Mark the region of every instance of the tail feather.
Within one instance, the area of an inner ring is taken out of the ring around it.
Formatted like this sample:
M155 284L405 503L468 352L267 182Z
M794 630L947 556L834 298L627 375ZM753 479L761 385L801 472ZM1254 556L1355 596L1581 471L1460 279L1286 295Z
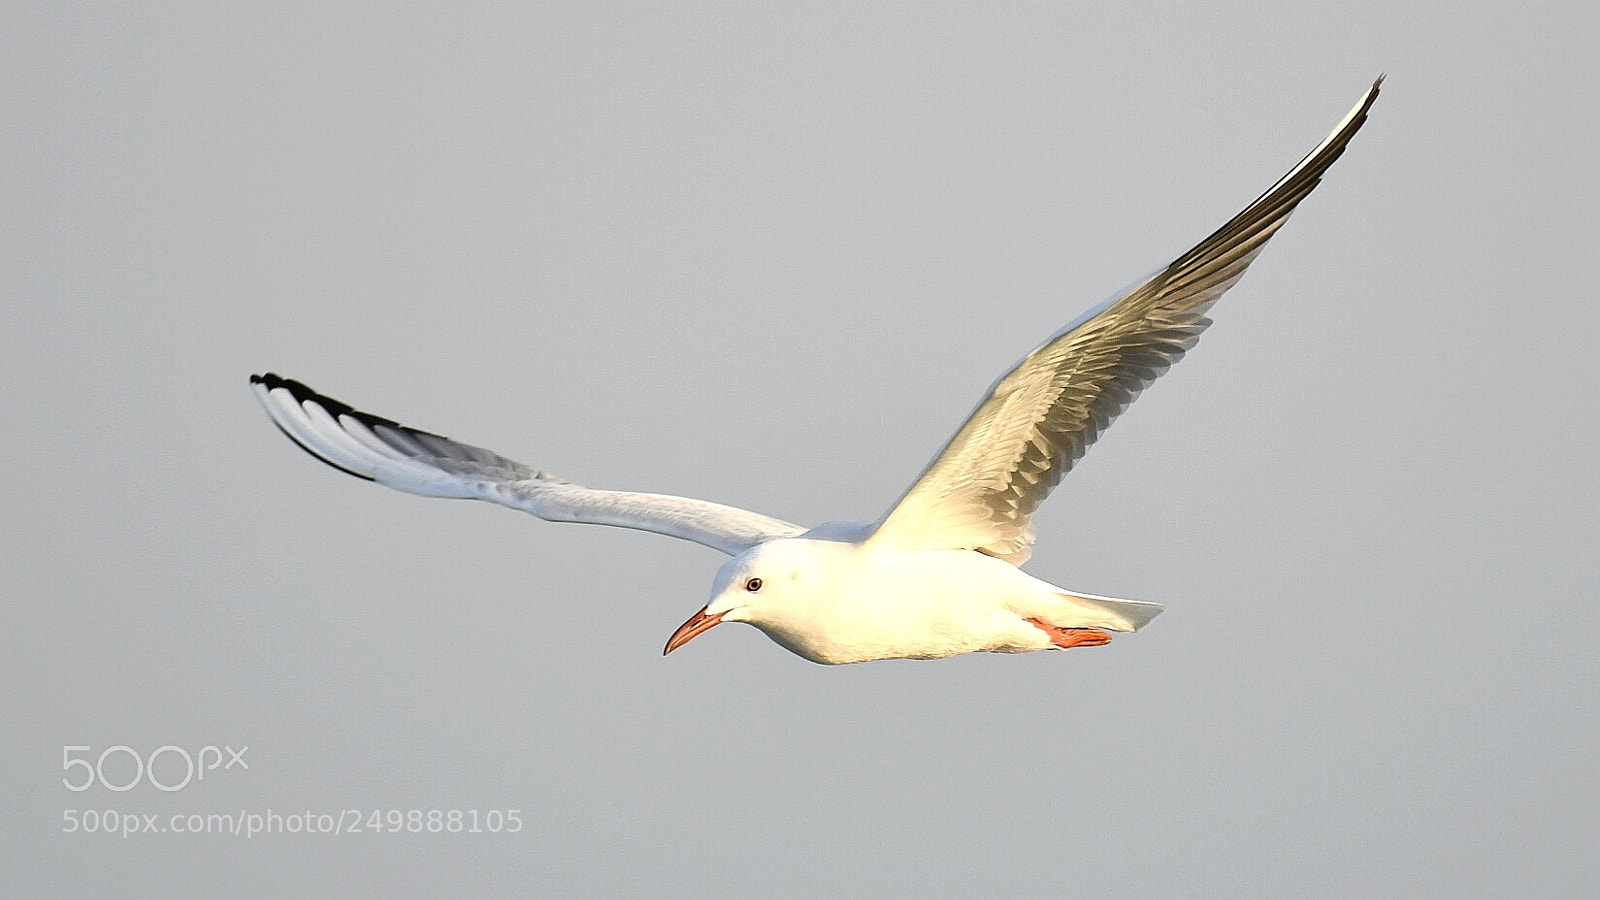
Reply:
M1060 591L1060 595L1078 607L1102 613L1106 618L1092 624L1117 631L1136 631L1164 611L1165 607L1158 603L1079 594Z

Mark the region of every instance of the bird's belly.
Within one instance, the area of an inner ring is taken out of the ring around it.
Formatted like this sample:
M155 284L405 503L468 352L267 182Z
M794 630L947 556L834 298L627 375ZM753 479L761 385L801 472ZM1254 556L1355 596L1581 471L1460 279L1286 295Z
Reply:
M903 620L895 628L858 628L847 631L793 630L770 626L763 629L771 639L792 652L813 662L832 665L896 658L933 659L980 651L1015 653L1048 648L1051 644L1042 631L1026 624L1013 614L997 615L992 620L973 628L969 623L933 620Z
M1010 576L1018 571L1003 562L964 552L947 559L927 551L916 554L915 565L887 568L876 578L859 578L816 605L804 619L768 623L762 627L773 640L805 659L824 664L841 664L891 658L931 659L978 651L1023 652L1052 646L1043 632L1028 623L1013 610L1012 595L1025 586L1024 581Z

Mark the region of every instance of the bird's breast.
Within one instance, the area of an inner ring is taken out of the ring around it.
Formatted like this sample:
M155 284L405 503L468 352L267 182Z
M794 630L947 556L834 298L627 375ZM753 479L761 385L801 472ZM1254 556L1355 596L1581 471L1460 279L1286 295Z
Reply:
M808 660L827 665L893 658L937 658L983 650L1010 652L1038 649L1049 642L1014 611L1015 601L1037 583L1007 563L969 551L901 551L870 556L815 593L767 621L755 623L777 643Z

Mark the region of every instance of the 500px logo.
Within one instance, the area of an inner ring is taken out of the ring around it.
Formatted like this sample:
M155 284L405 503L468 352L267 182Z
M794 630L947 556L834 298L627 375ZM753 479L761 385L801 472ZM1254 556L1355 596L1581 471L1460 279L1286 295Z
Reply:
M180 790L189 784L191 780L202 781L208 771L250 768L244 758L248 745L235 751L231 746L218 747L213 745L202 746L193 756L183 748L173 745L164 745L144 756L129 746L116 744L102 750L92 765L87 758L74 758L76 752L93 753L89 745L68 745L63 747L63 785L71 791L82 792L97 783L113 792L129 791L144 780L159 790L169 792ZM164 778L157 778L156 762L164 757L171 761L163 763ZM126 776L127 765L120 761L124 756L132 761L132 778ZM113 778L107 778L106 769L108 758L112 760ZM181 780L175 777L180 770L182 774ZM224 750L228 757L224 764ZM81 767L82 773L73 772Z

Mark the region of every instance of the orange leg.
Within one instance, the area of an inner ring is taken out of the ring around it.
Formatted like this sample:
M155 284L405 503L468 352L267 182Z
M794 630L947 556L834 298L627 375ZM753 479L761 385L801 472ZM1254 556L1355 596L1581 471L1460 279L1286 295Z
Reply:
M1027 618L1026 621L1043 631L1057 648L1066 649L1078 646L1098 646L1110 643L1112 635L1102 630L1091 628L1063 628L1045 623L1036 618Z

